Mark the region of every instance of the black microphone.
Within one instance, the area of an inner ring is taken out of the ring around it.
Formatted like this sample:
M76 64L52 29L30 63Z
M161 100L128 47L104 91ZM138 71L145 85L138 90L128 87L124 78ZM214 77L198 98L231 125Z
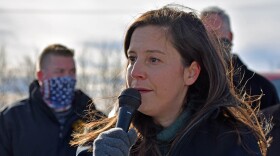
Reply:
M135 112L139 107L141 103L141 95L139 91L133 88L128 88L123 91L122 92L118 98L119 100L119 111L118 118L117 122L116 127L122 128L125 132L127 132L134 114Z

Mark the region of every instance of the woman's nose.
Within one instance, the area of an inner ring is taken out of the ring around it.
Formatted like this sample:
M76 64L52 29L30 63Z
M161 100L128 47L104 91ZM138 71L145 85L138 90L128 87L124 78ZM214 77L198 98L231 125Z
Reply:
M146 68L145 64L138 60L137 60L133 65L130 72L131 77L135 79L142 79L146 78Z

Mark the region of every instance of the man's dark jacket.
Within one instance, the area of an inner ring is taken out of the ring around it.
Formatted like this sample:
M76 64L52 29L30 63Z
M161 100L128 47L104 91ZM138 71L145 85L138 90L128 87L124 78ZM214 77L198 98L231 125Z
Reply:
M279 99L275 86L268 80L264 77L248 69L246 66L240 59L237 55L233 55L233 62L235 73L234 79L234 83L238 90L242 90L249 94L249 95L254 96L263 94L262 98L261 99L260 109L263 109L279 103ZM253 102L253 106L257 105L256 101L254 104Z
M84 112L91 101L89 97L79 90L75 90L75 97L72 106L72 110L70 114L68 114L66 121L62 126L55 115L42 99L38 82L34 81L29 87L30 97L15 104L7 108L0 113L0 156L74 156L76 152L76 148L69 145L71 138L73 127L77 125L84 115Z
M272 121L273 127L268 136L272 137L272 141L271 145L268 149L268 153L267 156L279 156L280 154L280 105L276 105L271 107L270 107L263 110L263 112L267 118L268 120L272 119Z

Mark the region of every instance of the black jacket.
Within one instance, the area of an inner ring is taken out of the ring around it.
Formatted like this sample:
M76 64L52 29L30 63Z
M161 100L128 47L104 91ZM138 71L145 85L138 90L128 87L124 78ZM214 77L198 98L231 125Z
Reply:
M264 94L261 99L260 109L263 109L276 104L279 104L279 99L275 86L268 80L264 77L248 69L246 66L240 59L237 55L233 55L233 63L235 71L234 82L234 83L238 90L242 90L243 86L245 86L244 91L250 95L252 95L251 96ZM254 106L258 105L256 104L258 103L253 103Z
M175 146L170 149L169 156L261 156L261 152L256 138L254 137L253 133L243 126L238 127L237 124L230 125L230 121L221 116L219 112L218 112L213 115L207 119L201 122L198 127L193 128L190 132L186 133L177 143ZM87 152L87 149L82 150L82 148L79 148L77 156L92 156L92 153ZM235 130L238 129L241 134L238 136ZM242 139L242 145L239 141L239 137Z
M185 155L192 156L260 156L262 155L256 139L252 133L246 128L242 127L236 128L240 131L240 136L238 136L233 127L229 125L229 121L225 119L220 118L212 119L211 118L201 123L199 127L193 129L189 134L185 135L177 145L175 145L170 153L170 156L187 156ZM239 137L242 139L242 144L238 141Z
M72 106L72 111L67 118L64 125L61 125L52 111L41 98L42 96L39 90L39 85L37 81L34 81L30 86L30 97L15 104L1 112L0 117L0 155L3 156L74 156L76 152L76 148L69 145L73 128L81 120L84 115L84 111L91 100L89 97L79 90L75 91L75 97Z
M273 127L268 136L272 137L272 141L271 145L268 150L268 155L266 156L279 156L280 154L280 106L279 104L274 106L273 106L263 110L263 112L269 120L270 119L272 118L272 121Z

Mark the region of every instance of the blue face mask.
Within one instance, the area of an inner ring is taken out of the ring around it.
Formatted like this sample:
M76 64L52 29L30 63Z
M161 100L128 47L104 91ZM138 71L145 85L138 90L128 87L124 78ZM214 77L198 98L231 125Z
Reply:
M48 106L58 112L67 110L72 107L71 106L74 96L76 80L74 78L70 77L55 77L57 78L53 78L45 80L44 79L42 86L41 85L41 90L43 97L44 101L46 102Z

